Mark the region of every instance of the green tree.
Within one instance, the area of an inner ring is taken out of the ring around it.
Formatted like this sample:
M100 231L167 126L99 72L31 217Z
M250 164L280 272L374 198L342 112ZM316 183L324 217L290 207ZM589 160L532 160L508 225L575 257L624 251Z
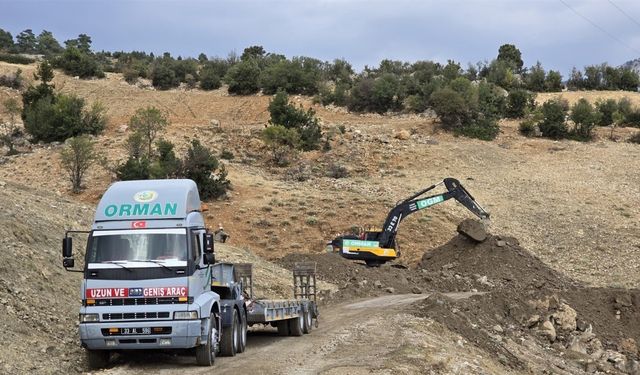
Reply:
M126 161L126 162L120 165L116 169L116 175L117 179L122 181L135 180L145 180L150 178L150 165L149 161L146 157L136 158L130 156Z
M58 58L54 60L57 67L63 69L66 74L83 78L88 78L95 77L102 78L104 77L104 73L100 65L94 55L83 50L69 43L62 54Z
M535 66L531 67L525 79L526 83L527 89L534 92L545 92L545 71L540 62L538 61Z
M311 108L305 111L302 107L298 108L294 105L289 103L288 96L285 91L278 91L274 98L270 103L268 108L271 116L270 121L271 125L281 125L288 129L294 129L299 133L301 141L300 148L305 151L317 149L322 136L319 121L315 115L315 111Z
M73 48L78 49L81 53L86 54L92 54L91 47L92 42L91 37L85 34L79 34L78 38L74 39L70 39L64 42L65 46L68 48Z
M231 184L227 177L227 173L224 167L211 152L197 140L192 140L191 144L186 153L183 164L184 166L184 177L195 181L199 189L200 196L202 200L213 199L217 199L225 195Z
M80 136L69 139L67 146L60 153L62 168L68 173L69 179L72 185L72 192L78 194L82 189L82 184L87 171L99 158L94 148L92 141L86 136Z
M449 130L460 128L467 124L469 119L469 111L467 103L462 94L449 88L443 88L432 93L430 99L431 106L438 116L442 127Z
M11 33L2 29L0 29L0 51L9 51L13 49L14 47L14 43L13 38Z
M249 95L257 93L260 89L259 78L260 80L260 69L257 63L254 59L247 59L236 64L229 69L225 78L228 85L228 90L230 94L245 95Z
M217 89L221 87L221 81L220 77L212 66L205 65L200 72L200 88L204 90L213 90Z
M581 71L574 67L573 66L572 71L570 77L567 82L567 88L570 90L581 90L585 88L585 84L583 75Z
M512 67L515 72L520 72L523 66L523 62L520 50L516 46L512 44L505 44L501 46L500 45L498 53L497 60L506 62Z
M266 53L266 52L262 46L256 46L251 46L244 49L243 53L240 58L242 61L246 61L252 59L259 59L264 57Z
M16 37L16 47L18 52L23 53L36 53L36 49L37 45L36 37L31 29L27 29L19 33Z
M551 70L547 74L545 81L545 91L550 92L558 92L562 91L562 77L560 72Z
M167 90L179 86L180 80L176 76L175 72L173 69L171 61L161 60L154 63L153 68L151 73L152 85L156 88L162 90Z
M598 121L599 121L598 114L593 107L585 98L580 98L571 108L570 118L574 123L574 127L572 131L573 135L579 140L590 140L592 137L592 131Z
M149 160L152 155L152 147L158 133L164 129L169 123L169 121L165 115L159 110L152 106L138 109L134 115L129 119L129 128L135 132L140 134L144 143L144 147L147 151L146 156Z
M150 166L150 177L156 179L176 178L179 176L181 167L181 162L174 152L174 145L169 141L160 139L156 143L156 145L158 156Z
M64 50L59 43L50 31L44 30L36 38L37 47L36 48L38 53L48 56L60 53Z
M637 91L640 84L640 79L638 75L634 70L628 69L620 68L619 85L618 89L629 91Z
M614 123L614 115L618 110L618 104L615 99L609 99L605 100L600 100L596 101L596 109L599 113L599 120L597 125L604 126L608 126Z

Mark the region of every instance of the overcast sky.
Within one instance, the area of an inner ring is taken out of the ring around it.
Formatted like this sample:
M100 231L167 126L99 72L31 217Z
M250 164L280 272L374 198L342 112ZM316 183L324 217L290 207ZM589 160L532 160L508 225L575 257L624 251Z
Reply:
M210 56L226 56L232 49L240 53L248 45L263 45L268 52L282 53L289 57L302 55L328 60L346 57L359 71L364 65L377 66L380 60L386 58L410 61L428 59L443 62L450 58L466 64L494 58L501 43L514 43L522 52L526 67L540 60L546 68L559 70L566 75L572 67L604 62L616 65L640 57L640 1L614 0L552 0L522 1L514 0L442 1L309 0L251 1L229 0L141 0L135 1L113 0L96 1L90 0L0 0L0 28L10 31L14 35L30 27L37 35L42 29L51 30L60 42L84 32L92 37L94 50L142 50L158 54L167 51L175 55L196 57L201 51Z

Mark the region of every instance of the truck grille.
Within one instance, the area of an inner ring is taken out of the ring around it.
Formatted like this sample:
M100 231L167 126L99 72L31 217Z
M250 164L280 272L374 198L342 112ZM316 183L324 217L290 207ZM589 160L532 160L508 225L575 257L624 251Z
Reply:
M187 301L179 301L179 297L162 297L158 298L124 298L102 299L96 299L94 303L90 305L86 303L86 298L82 300L84 306L128 306L147 305L170 304L189 304L193 303L193 297L188 297Z
M124 320L147 319L151 319L170 318L170 312L139 312L135 313L102 313L102 320Z

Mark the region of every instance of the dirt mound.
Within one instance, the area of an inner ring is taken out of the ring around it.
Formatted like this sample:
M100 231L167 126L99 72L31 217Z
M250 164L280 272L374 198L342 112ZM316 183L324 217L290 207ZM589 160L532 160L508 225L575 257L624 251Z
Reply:
M446 325L452 330L497 357L504 364L519 370L538 372L578 373L594 370L634 373L639 369L637 343L640 338L640 290L588 287L557 272L519 245L517 239L487 234L487 239L481 243L471 240L465 235L459 235L444 245L425 253L419 266L422 271L444 278L452 277L459 283L458 288L472 288L486 293L456 302L436 293L425 300L415 304L417 315L431 318ZM550 362L544 351L556 354Z

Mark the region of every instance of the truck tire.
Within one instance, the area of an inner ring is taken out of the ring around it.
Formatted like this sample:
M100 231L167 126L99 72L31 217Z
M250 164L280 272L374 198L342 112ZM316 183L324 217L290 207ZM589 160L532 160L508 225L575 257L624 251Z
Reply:
M106 350L92 350L86 349L86 356L88 364L91 369L101 369L105 367L109 364L110 356L110 352Z
M242 319L241 328L239 333L240 335L238 351L238 353L242 353L244 352L246 348L247 334L247 328L248 330L246 315L244 315L244 319Z
M223 330L222 335L222 356L235 356L237 352L238 347L239 335L239 322L237 313L236 309L232 309L232 325Z
M289 321L287 320L282 320L277 322L278 335L281 336L288 336L290 331L289 325Z
M307 306L307 307L304 312L304 322L303 331L306 335L312 331L312 324L313 326L312 317L312 312L310 306Z
M290 335L293 336L302 336L303 334L304 320L304 315L302 314L296 318L289 319L289 325Z
M198 365L203 366L210 366L214 365L217 348L217 341L218 335L216 314L211 314L210 318L211 322L211 326L210 331L208 335L206 344L196 347L196 361Z

